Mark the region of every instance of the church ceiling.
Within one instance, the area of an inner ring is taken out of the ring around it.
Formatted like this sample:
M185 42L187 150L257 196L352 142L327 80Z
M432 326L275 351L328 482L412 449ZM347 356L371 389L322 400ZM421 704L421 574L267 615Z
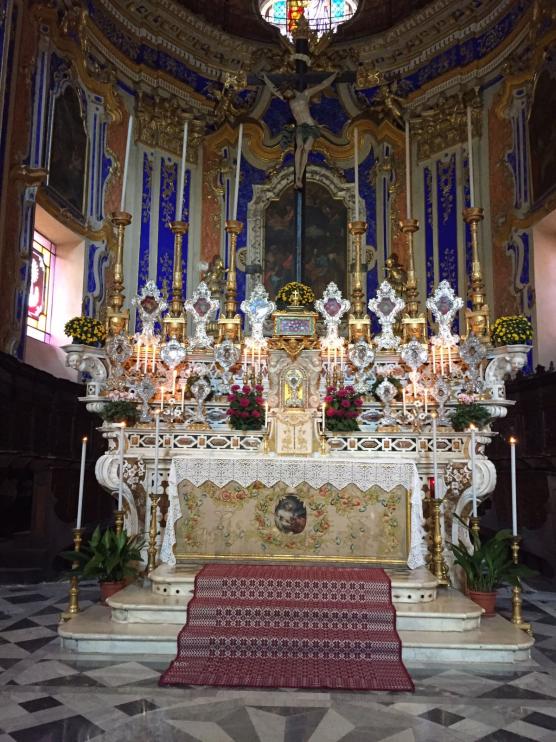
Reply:
M185 7L197 15L201 16L212 25L232 34L260 41L271 41L276 38L276 31L261 19L258 0L185 0L174 0L177 4ZM424 6L430 4L433 0L360 0L359 7L355 16L339 30L337 38L342 41L376 34L387 30Z

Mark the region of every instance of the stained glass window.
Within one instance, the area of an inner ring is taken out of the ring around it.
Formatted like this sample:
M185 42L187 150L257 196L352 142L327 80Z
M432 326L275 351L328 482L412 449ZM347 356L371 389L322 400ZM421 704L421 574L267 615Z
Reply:
M358 7L358 0L260 0L260 6L261 12L266 21L279 27L283 33L290 34L300 16L304 14L312 28L320 34L334 29L340 24L352 17Z
M50 320L52 296L52 284L54 273L55 245L35 230L33 240L31 263L31 282L28 300L27 331L28 335L44 342L50 342Z

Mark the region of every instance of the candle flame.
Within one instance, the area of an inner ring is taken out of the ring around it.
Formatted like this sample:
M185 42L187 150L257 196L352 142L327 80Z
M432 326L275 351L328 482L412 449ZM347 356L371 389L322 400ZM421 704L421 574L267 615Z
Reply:
M86 443L88 439L85 435L85 437L83 437L82 442L85 443Z
M512 435L509 439L510 446L511 445L515 445L517 443L517 439L513 436Z
M473 424L472 423L468 426L468 430L471 431L476 431L477 429L477 427Z

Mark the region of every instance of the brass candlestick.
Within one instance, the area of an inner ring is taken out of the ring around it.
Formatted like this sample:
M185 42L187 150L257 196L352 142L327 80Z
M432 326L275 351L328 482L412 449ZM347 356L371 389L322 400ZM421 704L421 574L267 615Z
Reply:
M480 528L480 518L476 516L470 516L469 520L470 528L471 536L472 534L473 546L479 540Z
M124 510L116 510L114 516L115 529L115 533L118 535L122 533L124 525Z
M444 559L443 550L444 552L441 523L441 499L434 497L432 500L432 506L433 510L432 515L433 528L432 549L432 571L440 586L449 586L449 571Z
M243 224L236 220L228 220L225 224L226 231L229 235L229 261L225 292L225 299L224 316L219 319L219 332L220 340L228 339L234 342L239 342L241 331L241 320L237 312L237 280L236 251L237 239L243 228Z
M464 208L463 215L464 221L470 226L472 249L471 275L468 293L471 304L471 309L467 308L465 312L467 334L472 332L484 342L488 342L490 338L490 324L489 309L487 303L486 292L479 255L478 244L478 224L484 219L484 209L477 207Z
M172 292L168 315L165 319L164 323L170 337L182 341L184 336L185 320L183 312L183 282L182 259L182 247L184 237L188 230L188 223L178 220L170 223L170 227L174 235L173 277L172 282Z
M61 614L61 619L67 621L78 613L80 612L79 601L79 580L77 575L71 575L70 580L68 608L67 611ZM80 552L81 542L82 544L83 528L76 528L71 532L73 533L74 549L75 552ZM72 570L76 570L79 566L79 561L72 561Z
M122 332L127 332L129 317L129 311L123 309L125 298L124 289L123 256L125 229L131 222L132 218L131 214L121 211L116 211L111 214L111 220L117 232L117 244L116 257L114 267L114 276L111 295L107 307L107 328L110 333L116 335Z
M533 636L532 627L530 623L524 621L522 615L522 599L521 595L522 591L519 578L516 578L518 582L512 588L512 615L511 622L526 632L531 636ZM512 556L512 560L515 566L519 563L520 536L513 536L511 546Z
M324 430L323 430L320 435L320 453L323 455L328 453L328 448L327 439Z
M415 267L414 248L414 243L413 236L419 229L419 223L417 219L407 218L399 222L400 229L407 238L408 253L407 270L407 276L405 290L406 314L402 319L402 328L404 343L414 339L424 342L426 342L426 320L424 314L420 314L420 304L418 286Z
M350 339L353 343L360 339L370 340L370 320L365 310L364 291L363 292L361 265L362 261L362 238L366 231L368 224L364 221L358 221L349 222L348 227L349 231L353 238L354 250L354 258L353 285L351 297L351 305L352 313L349 318L349 331Z
M149 544L147 550L148 557L147 566L147 574L149 574L156 568L157 554L158 519L158 508L161 496L151 492L150 497L151 502L150 513Z

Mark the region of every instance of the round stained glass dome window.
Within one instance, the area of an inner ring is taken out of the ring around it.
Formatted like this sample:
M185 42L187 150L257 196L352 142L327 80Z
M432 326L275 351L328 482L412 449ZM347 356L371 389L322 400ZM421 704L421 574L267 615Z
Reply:
M260 0L260 8L263 18L269 23L276 26L286 35L290 35L301 15L305 16L311 28L320 34L333 30L353 16L360 0Z

